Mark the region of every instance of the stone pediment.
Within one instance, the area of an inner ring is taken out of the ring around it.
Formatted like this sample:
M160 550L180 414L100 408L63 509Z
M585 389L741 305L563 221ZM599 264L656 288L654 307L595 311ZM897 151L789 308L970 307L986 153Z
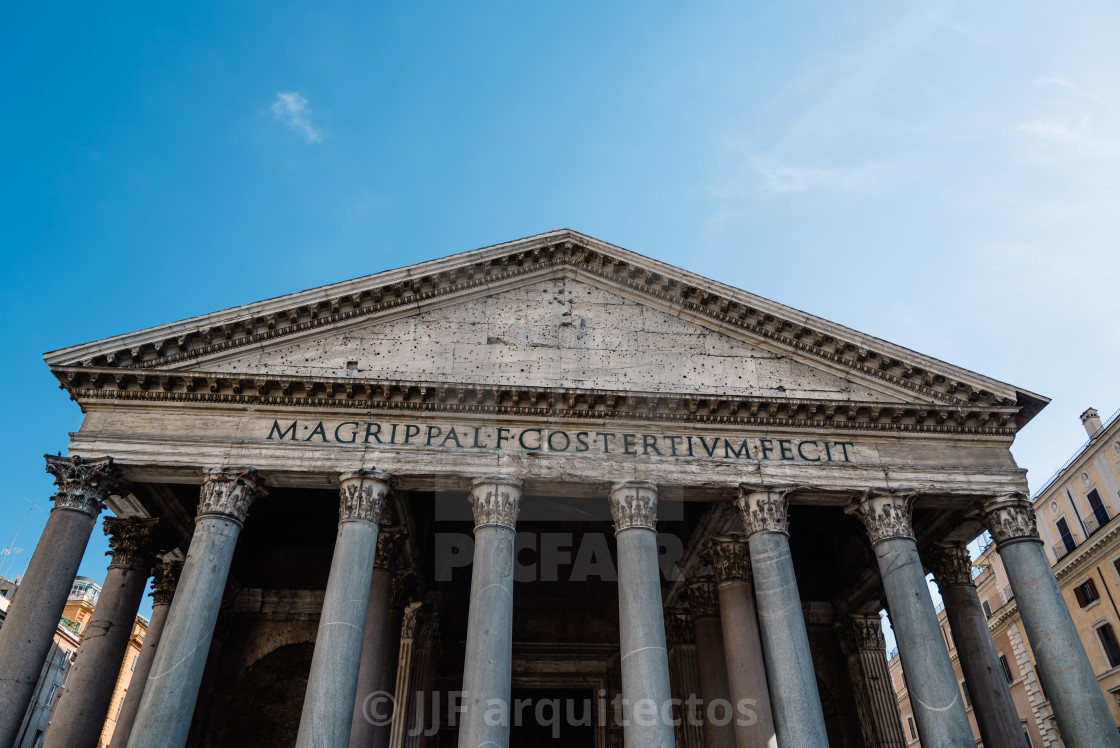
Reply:
M143 398L150 391L241 395L244 389L311 398L325 390L373 393L418 384L424 392L449 386L461 402L464 389L555 390L675 397L694 412L702 398L748 400L748 412L824 403L848 403L865 411L845 418L924 422L1002 430L1022 425L1047 402L1044 398L570 231L563 230L53 352L45 358L71 394ZM808 406L798 414L815 419L818 410Z

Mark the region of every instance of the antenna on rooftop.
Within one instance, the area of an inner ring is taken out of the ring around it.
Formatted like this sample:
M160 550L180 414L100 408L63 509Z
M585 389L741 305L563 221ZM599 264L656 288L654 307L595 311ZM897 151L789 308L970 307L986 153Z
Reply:
M5 556L4 561L0 562L0 574L3 574L3 564L10 565L17 555L21 553L23 549L15 545L22 530L33 509L37 509L42 510L42 508L34 502L24 496L24 500L30 504L29 508L23 520L17 530L11 544L0 551L0 555Z

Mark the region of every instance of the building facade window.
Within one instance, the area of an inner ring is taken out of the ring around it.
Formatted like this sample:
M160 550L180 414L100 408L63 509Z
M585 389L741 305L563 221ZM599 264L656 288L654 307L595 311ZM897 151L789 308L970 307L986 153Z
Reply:
M993 616L993 612L990 604L988 600L984 600L982 603L982 607L987 618L989 619ZM1117 568L1120 570L1120 567ZM1117 560L1120 561L1120 559ZM1120 571L1117 572L1120 573Z
M1003 655L999 655L998 659L1005 678L1008 684L1012 683L1014 679L1007 658Z
M1115 667L1120 666L1120 643L1118 643L1113 629L1110 623L1106 623L1096 628L1097 635L1110 667Z
M1091 517L1095 526L1093 530L1103 527L1110 519L1107 509L1104 505L1098 491L1094 488L1087 493L1086 498L1091 510Z
M1099 599L1099 595L1093 579L1089 578L1074 588L1075 597L1080 607L1084 608Z
M1060 539L1062 545L1067 553L1072 552L1076 547L1076 542L1064 517L1057 519L1056 526Z
M907 722L911 740L917 739L917 734L913 717L907 717Z
M972 704L970 696L967 685L965 680L961 680L960 684L963 696L964 702L967 708L972 708Z

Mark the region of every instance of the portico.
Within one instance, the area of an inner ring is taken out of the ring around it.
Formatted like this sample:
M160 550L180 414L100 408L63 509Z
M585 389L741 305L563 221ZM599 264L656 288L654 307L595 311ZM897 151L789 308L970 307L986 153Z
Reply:
M86 414L69 447L72 461L114 459L98 496L120 517L158 518L168 546L186 557L132 728L131 746L305 745L458 746L561 744L596 746L904 746L890 684L876 669L882 639L852 631L872 628L885 599L914 691L929 708L918 725L929 745L966 745L971 737L947 652L928 635L936 622L922 564L941 544L966 541L991 524L998 542L1031 563L1029 522L1007 529L1006 516L1027 483L1008 448L1046 399L581 235L564 230L48 354L52 369ZM1053 703L1062 725L1101 718L1090 698ZM1046 596L1029 597L1040 630L1056 613ZM1054 656L1075 669L1085 653L1065 639Z

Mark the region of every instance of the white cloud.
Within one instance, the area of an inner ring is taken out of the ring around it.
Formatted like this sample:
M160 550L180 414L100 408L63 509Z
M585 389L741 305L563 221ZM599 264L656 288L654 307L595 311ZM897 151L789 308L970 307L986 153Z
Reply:
M320 133L312 124L310 120L311 112L307 99L297 91L291 92L277 92L277 97L271 108L277 119L287 123L290 127L301 131L306 135L309 142L322 142L322 137Z

